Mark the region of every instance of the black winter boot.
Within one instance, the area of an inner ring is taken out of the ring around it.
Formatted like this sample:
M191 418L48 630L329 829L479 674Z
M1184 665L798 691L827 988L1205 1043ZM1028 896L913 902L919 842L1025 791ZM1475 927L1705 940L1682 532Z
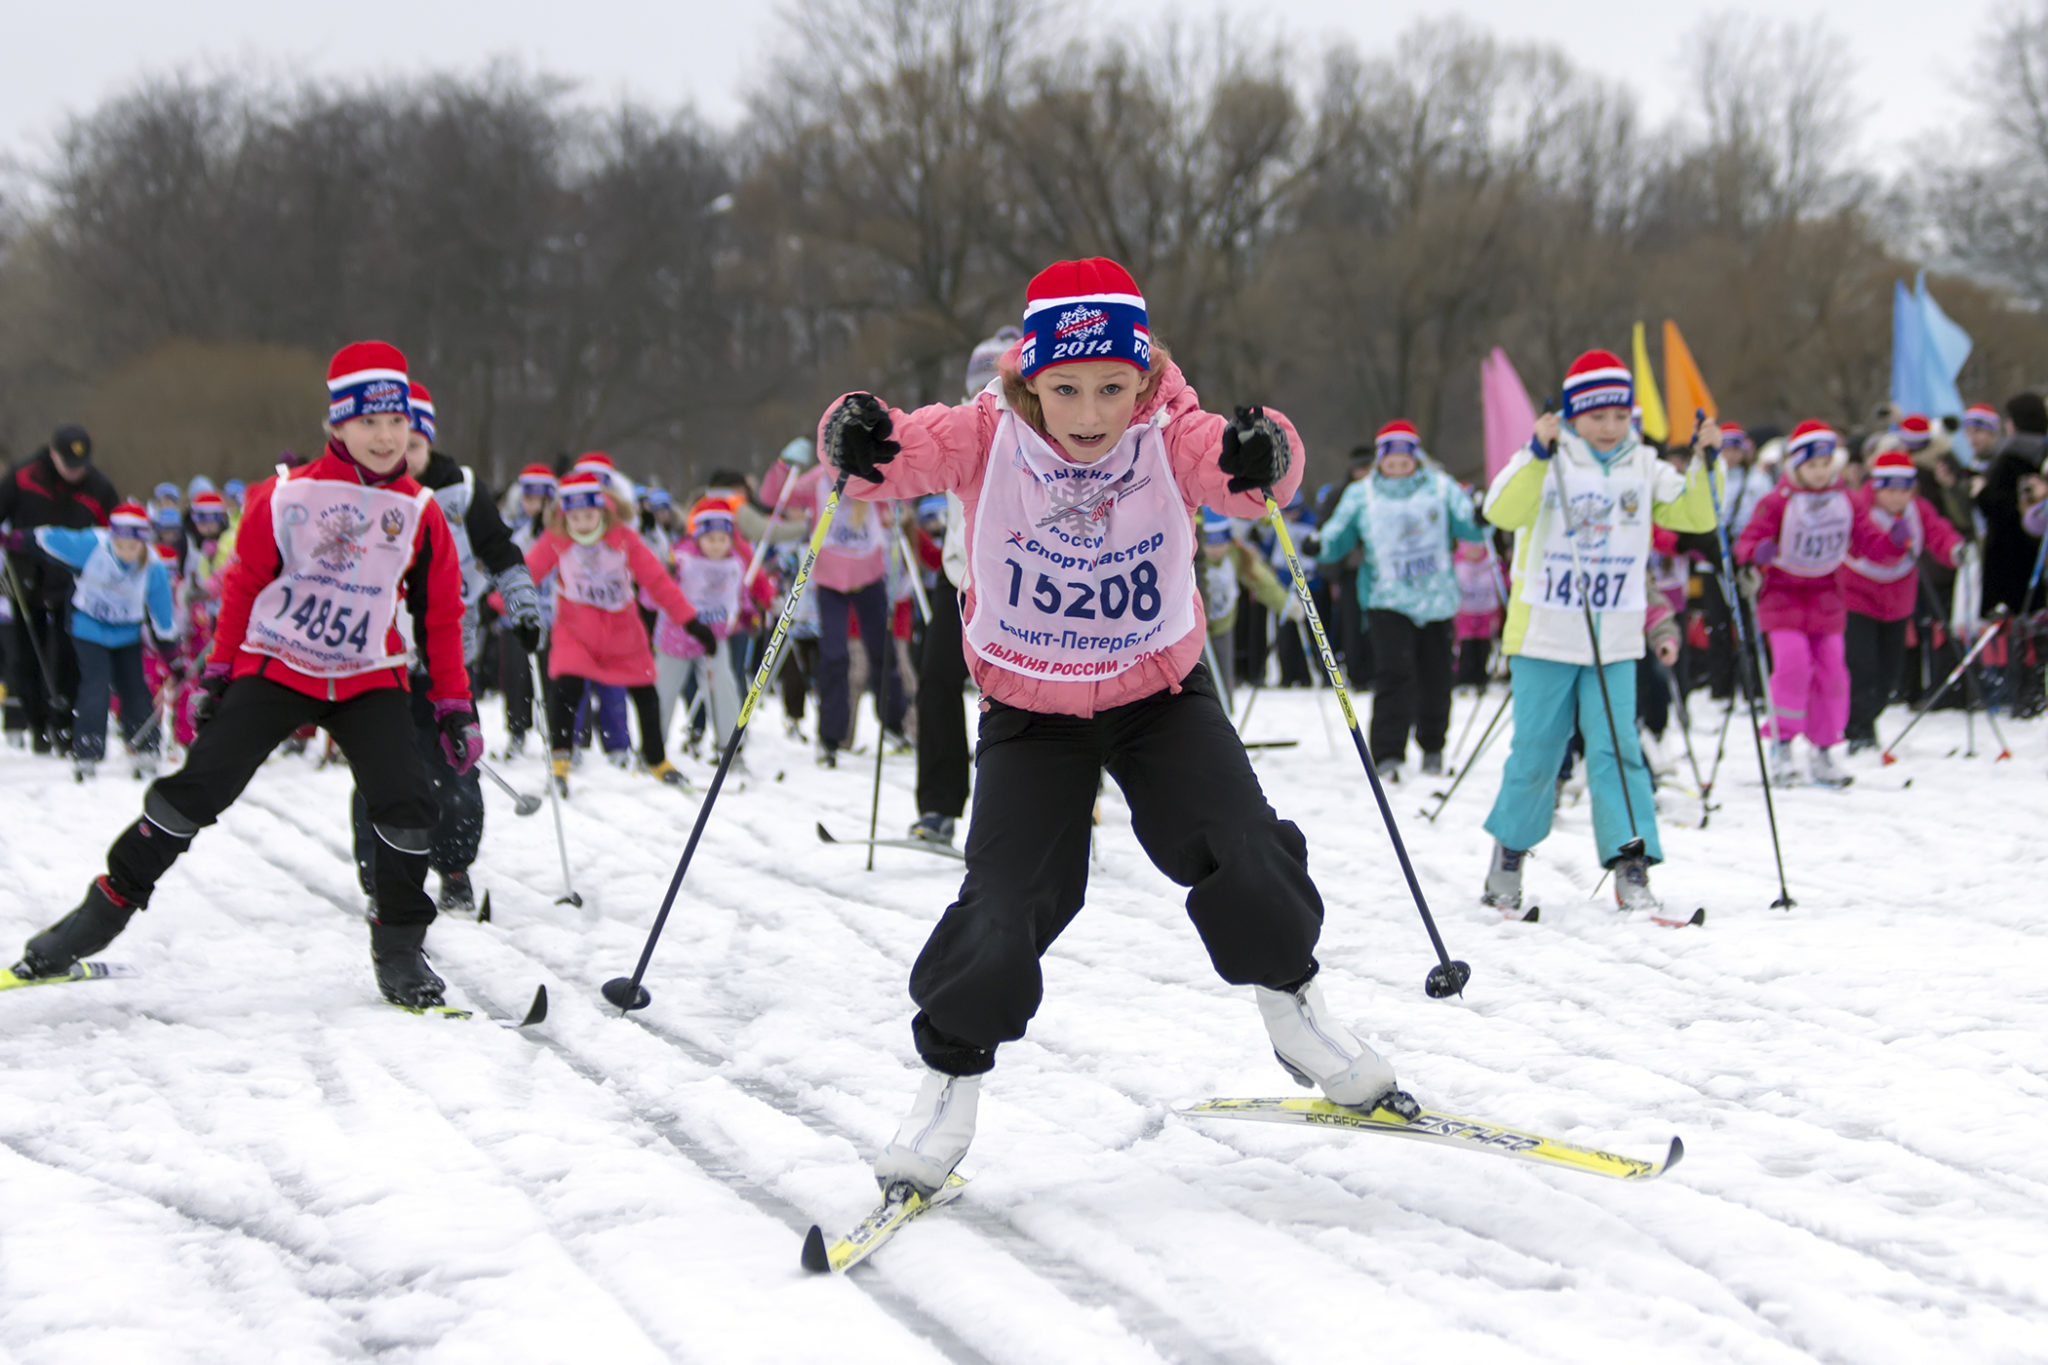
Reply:
M373 921L370 926L373 964L380 989L386 999L404 1008L423 1009L444 1004L445 983L431 970L423 950L427 929L426 925L384 925Z
M436 908L441 912L474 917L477 911L476 899L472 882L466 870L440 873L440 892Z
M81 905L56 923L28 939L22 960L12 968L16 976L23 978L66 975L75 963L105 948L125 927L139 906L120 897L109 887L105 876L94 879Z

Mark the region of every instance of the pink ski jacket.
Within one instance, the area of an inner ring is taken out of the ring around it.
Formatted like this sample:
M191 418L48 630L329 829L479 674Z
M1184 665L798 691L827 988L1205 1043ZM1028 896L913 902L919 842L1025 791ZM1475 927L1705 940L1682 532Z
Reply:
M910 413L891 408L892 437L902 445L879 486L852 479L848 492L864 500L900 499L942 492L956 493L965 508L963 535L972 546L990 448L1003 410L995 393L985 392L961 406L935 404ZM1197 605L1193 628L1180 640L1120 674L1101 681L1054 681L1022 676L981 658L963 643L970 672L986 698L1029 711L1085 717L1165 691L1175 691L1202 656L1206 616ZM1161 435L1186 509L1204 506L1231 517L1253 518L1265 516L1263 496L1257 491L1233 495L1218 461L1228 418L1202 410L1198 395L1171 361L1158 386L1132 417L1134 426L1165 410L1168 419ZM1282 414L1269 407L1266 412L1288 436L1290 467L1272 492L1283 507L1299 487L1305 453L1298 433ZM999 362L1003 375L1015 379L1020 347L1014 344ZM963 620L973 620L976 600L975 584L963 585ZM821 418L819 440L823 469L824 422ZM827 418L845 395L826 408Z
M576 601L556 592L554 625L550 633L548 670L550 677L579 677L598 683L630 687L654 684L655 668L648 633L630 595L618 611ZM679 624L694 618L694 610L679 587L635 530L622 525L609 528L601 542L625 553L628 569L636 587ZM552 529L544 533L525 555L529 572L537 585L555 570L558 559L575 543L564 533Z
M883 547L864 554L850 554L827 543L821 549L811 577L814 585L850 594L882 580L888 572L888 552L885 541ZM835 475L821 463L796 476L785 503L788 511L808 513L812 525ZM772 507L782 495L783 484L791 478L791 466L778 459L762 483L761 498ZM869 516L884 516L883 509L870 509Z
M1840 581L1842 569L1815 578L1791 574L1773 565L1765 567L1757 604L1757 624L1762 631L1785 630L1814 635L1845 633L1847 610ZM1762 542L1778 542L1788 505L1792 497L1846 491L1840 479L1822 490L1807 490L1784 478L1762 498L1733 551L1738 562L1751 563ZM1903 553L1869 517L1864 506L1853 504L1850 535L1845 554L1881 564L1895 562Z
M1897 621L1911 617L1921 587L1918 565L1898 562L1912 553L1910 546L1896 553L1888 566L1882 558L1870 561L1883 571L1905 571L1883 581L1859 570L1857 557L1847 558L1838 573L1847 611L1882 621ZM1961 538L1951 522L1927 500L1916 496L1912 505L1925 538L1924 550L1942 564L1953 568ZM1867 514L1879 530L1889 532L1893 519L1874 503L1875 489L1868 485L1850 494L1860 514Z

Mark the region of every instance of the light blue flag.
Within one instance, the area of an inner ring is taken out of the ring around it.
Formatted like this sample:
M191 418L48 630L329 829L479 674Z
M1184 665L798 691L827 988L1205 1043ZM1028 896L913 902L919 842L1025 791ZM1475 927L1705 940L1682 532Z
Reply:
M1925 315L1913 293L1901 281L1895 281L1894 294L1891 399L1904 412L1926 412L1920 405L1922 378L1926 371L1925 357L1929 347L1925 324Z
M1949 415L1960 416L1965 408L1955 381L1973 346L1970 335L1944 313L1928 291L1924 269L1916 278L1917 300L1922 314L1926 344L1923 354L1927 372L1926 406L1918 409L1931 417Z

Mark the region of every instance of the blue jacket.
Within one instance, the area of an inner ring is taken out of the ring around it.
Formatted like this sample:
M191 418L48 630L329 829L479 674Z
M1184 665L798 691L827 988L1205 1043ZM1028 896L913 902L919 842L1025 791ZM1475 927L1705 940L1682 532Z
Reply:
M1419 624L1450 619L1458 612L1460 596L1454 564L1452 539L1480 542L1487 536L1475 517L1470 496L1442 471L1425 465L1404 479L1390 479L1376 473L1346 489L1323 532L1317 561L1326 565L1342 560L1354 546L1362 546L1365 555L1356 579L1359 599L1365 608L1400 612Z
M104 528L70 529L44 526L34 531L37 544L45 553L70 567L77 576L69 625L74 638L108 648L123 648L139 644L144 613L154 622L159 637L175 634L176 614L168 568L152 547L145 545L144 561L133 566L123 563L111 549L112 533Z

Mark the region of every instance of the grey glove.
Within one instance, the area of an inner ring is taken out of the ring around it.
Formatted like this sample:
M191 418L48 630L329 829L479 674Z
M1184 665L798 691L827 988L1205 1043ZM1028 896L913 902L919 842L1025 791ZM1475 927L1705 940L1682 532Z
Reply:
M493 577L493 585L504 606L504 614L511 623L511 629L528 654L536 653L540 647L544 626L537 590L526 567L522 564L501 571Z

